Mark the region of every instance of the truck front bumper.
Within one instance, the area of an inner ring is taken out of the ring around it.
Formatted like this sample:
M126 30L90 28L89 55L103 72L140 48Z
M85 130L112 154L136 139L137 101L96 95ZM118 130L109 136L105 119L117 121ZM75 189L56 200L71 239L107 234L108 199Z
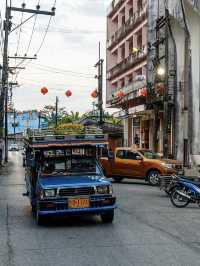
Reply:
M90 199L90 207L88 208L75 208L77 209L68 208L68 202L66 199L57 201L58 200L40 201L39 201L37 205L38 207L38 214L44 216L56 216L79 215L90 214L94 214L98 215L102 213L108 212L116 208L117 208L116 202L116 198L114 197L105 198L107 197L99 199L98 198L94 199Z

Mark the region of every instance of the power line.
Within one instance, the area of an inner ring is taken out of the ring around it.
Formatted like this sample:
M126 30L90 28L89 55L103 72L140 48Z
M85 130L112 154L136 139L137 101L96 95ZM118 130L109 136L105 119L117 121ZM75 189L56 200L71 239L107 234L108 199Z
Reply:
M76 84L70 83L69 85L66 81L66 83L62 83L54 84L54 86L61 86L65 88L68 87L73 87L73 86L77 87L81 87L90 89L93 86L90 84ZM36 85L36 84L40 86L43 82L44 81L39 82L35 82L35 80L33 80L25 78L21 78L23 82L23 79L26 83L26 81L31 82L28 84ZM63 88L61 89L57 88L59 89L56 89L57 90L63 90ZM54 89L51 90L55 90L55 87Z
M52 68L48 67L44 67L32 66L34 68L39 69L43 71L49 72L57 74L61 74L66 75L66 74L77 77L81 78L94 79L94 76L88 74L77 72L75 72L67 70Z
M52 16L50 16L49 21L46 28L42 41L36 53L37 56L40 51L44 43L49 29L52 18ZM52 10L55 10L56 0L55 0L53 6Z

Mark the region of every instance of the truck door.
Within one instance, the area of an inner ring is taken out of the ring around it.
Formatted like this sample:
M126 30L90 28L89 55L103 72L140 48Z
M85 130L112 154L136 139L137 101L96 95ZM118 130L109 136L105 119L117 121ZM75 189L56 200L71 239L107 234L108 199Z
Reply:
M129 150L121 150L119 153L119 150L116 154L116 161L117 169L120 173L120 175L130 177L138 177L143 176L143 169L142 171L143 165L143 161L138 159L142 157L138 154L139 153Z

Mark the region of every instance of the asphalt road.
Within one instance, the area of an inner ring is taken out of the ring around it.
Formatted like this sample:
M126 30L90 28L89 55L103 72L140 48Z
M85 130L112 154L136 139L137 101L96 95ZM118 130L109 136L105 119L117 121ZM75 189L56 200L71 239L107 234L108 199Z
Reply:
M19 153L11 153L9 165L3 169L0 178L0 266L72 266L90 266L109 266L107 265L120 266L136 265L145 266L182 265L187 266L200 265L200 209L196 206L187 207L186 209L176 209L172 206L167 197L164 193L160 192L158 188L151 187L141 182L124 182L121 184L114 184L114 188L118 199L119 208L116 212L115 220L112 225L103 225L99 217L91 217L67 219L59 219L50 220L47 225L40 227L37 226L30 209L28 199L21 197L24 190L24 171L22 167L22 160Z

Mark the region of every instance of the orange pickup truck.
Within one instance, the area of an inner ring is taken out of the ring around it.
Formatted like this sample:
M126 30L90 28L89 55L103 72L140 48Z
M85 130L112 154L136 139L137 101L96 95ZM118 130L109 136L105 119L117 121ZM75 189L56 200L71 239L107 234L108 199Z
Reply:
M104 174L108 177L112 177L116 182L121 182L124 178L135 179L142 179L148 181L152 185L159 185L159 175L170 174L183 174L183 165L179 162L175 160L163 159L157 154L149 150L142 149L134 150L131 148L117 148L114 153L110 152L108 153L108 157L103 157L99 160L104 170Z

